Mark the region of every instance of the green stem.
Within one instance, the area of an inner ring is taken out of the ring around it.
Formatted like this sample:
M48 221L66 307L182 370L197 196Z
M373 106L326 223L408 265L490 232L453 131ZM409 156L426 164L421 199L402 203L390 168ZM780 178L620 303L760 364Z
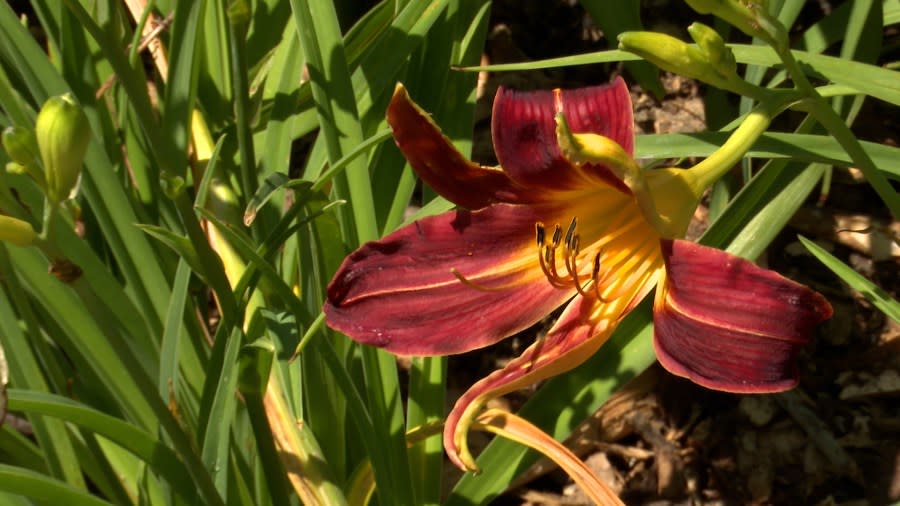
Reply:
M253 141L249 121L249 92L245 37L247 24L242 14L232 14L232 9L229 9L229 32L231 65L237 136L240 156L240 177L242 189L241 196L245 203L255 193L258 185L255 177L255 155Z
M42 227L39 236L39 241L46 241L49 239L51 231L51 225L55 218L58 211L59 203L54 203L45 198L44 201L44 206Z
M863 172L869 182L889 209L894 217L900 217L900 197L876 166L845 122L822 97L819 92L810 82L787 45L772 44L794 82L797 89L808 98L796 105L795 109L810 113L816 120L820 122L841 145L852 160Z
M794 82L797 89L801 91L805 96L817 98L821 98L815 88L810 82L802 70L799 64L788 47L781 48L775 47L776 52L784 64L786 69Z
M822 97L818 97L805 100L796 105L795 109L801 110L810 114L825 127L838 142L865 176L878 195L888 207L895 218L900 217L900 197L866 152L845 122Z
M727 89L732 92L760 102L764 102L770 98L769 90L763 87L751 83L741 78L735 74L725 81L721 87Z
M750 149L759 138L768 128L773 118L789 106L795 99L796 95L792 93L775 99L771 95L752 111L746 117L725 143L711 155L690 169L689 173L695 178L697 188L705 189L713 184L732 168Z
M447 357L417 357L413 359L410 371L408 412L407 421L407 434L414 428L430 424L440 427L443 419L446 389ZM423 444L412 446L408 437L410 470L414 481L417 503L425 505L440 505L443 456L442 440L438 437L428 438Z

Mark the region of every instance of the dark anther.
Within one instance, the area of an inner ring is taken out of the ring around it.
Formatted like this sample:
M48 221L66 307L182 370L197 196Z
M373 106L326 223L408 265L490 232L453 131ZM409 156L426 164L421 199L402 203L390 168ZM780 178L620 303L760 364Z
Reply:
M543 247L545 240L545 230L544 225L540 222L535 223L536 235L536 239L538 247Z
M571 248L572 242L576 228L577 224L577 218L573 217L566 233L566 245Z
M555 226L552 241L552 247L554 248L558 247L562 238L562 234L561 227L557 224Z

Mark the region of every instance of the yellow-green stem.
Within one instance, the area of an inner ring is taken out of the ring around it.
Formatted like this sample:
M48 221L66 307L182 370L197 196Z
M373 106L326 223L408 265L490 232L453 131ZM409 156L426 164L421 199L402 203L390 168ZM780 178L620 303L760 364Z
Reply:
M722 146L706 159L691 168L690 173L695 179L695 188L704 189L711 186L734 166L750 149L759 138L768 128L773 118L785 109L793 99L793 96L784 96L777 100L769 99L764 101L752 111L748 115Z

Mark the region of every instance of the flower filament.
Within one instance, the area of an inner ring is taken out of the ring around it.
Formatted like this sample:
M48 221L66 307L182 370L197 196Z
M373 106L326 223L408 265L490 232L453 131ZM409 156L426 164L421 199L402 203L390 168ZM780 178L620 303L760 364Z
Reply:
M573 217L563 237L562 228L559 224L554 225L553 232L549 242L547 240L547 230L543 222L536 222L535 227L536 242L538 249L539 264L548 281L556 288L565 288L574 287L581 296L588 296L588 290L593 288L594 296L602 302L609 302L624 295L623 290L617 290L610 296L604 297L602 293L608 286L606 282L610 280L612 271L608 269L602 272L604 248L600 246L596 252L582 254L580 236L577 232L577 217ZM583 282L578 263L579 256L592 257L589 279ZM561 254L563 263L565 267L565 273L561 275L557 265L557 252Z

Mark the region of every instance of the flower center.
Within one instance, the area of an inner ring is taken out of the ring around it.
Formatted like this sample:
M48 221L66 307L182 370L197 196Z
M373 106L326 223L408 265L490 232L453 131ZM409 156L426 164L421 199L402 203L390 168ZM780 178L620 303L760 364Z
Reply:
M540 267L549 282L555 287L562 289L574 288L580 295L593 297L602 302L610 302L631 293L646 271L642 265L651 252L641 244L629 254L615 247L623 235L630 235L625 231L630 228L627 223L620 231L626 234L611 234L594 241L583 251L581 237L578 231L578 217L573 217L564 233L561 225L556 223L548 237L548 228L541 222L535 223L535 233Z

